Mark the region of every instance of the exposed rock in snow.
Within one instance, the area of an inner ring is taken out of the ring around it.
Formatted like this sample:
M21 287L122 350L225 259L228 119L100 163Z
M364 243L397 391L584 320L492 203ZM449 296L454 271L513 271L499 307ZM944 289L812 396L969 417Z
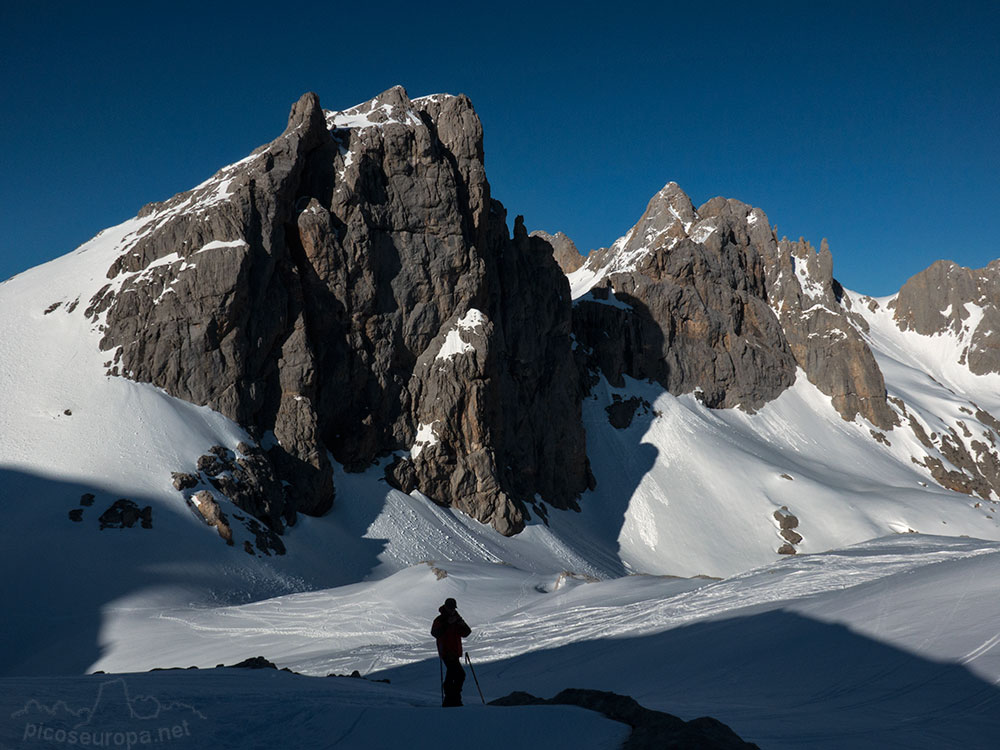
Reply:
M605 691L571 688L562 691L550 699L543 699L524 692L515 692L490 702L494 706L551 705L573 705L599 712L613 720L623 722L633 729L622 750L652 750L656 748L681 747L698 748L702 750L760 750L756 744L745 742L728 727L715 719L703 717L686 722L676 716L646 708L630 697Z
M192 496L191 501L208 525L216 528L221 538L229 545L233 545L233 537L232 530L227 517L222 511L217 501L209 491L203 490Z
M129 499L123 498L117 500L106 510L100 516L98 520L100 529L120 529L133 528L138 524L144 529L152 529L152 507L148 506L141 508L133 501ZM73 520L82 520L82 517L71 519Z
M966 364L974 374L1000 373L1000 261L995 261L980 269L963 268L950 261L941 260L908 280L889 305L894 311L894 318L902 331L912 330L925 336L950 336L962 343L961 364Z
M762 250L767 260L769 298L781 324L793 354L811 382L831 397L834 406L845 419L852 420L859 414L877 427L890 429L899 422L886 400L886 389L883 375L863 335L866 325L863 319L852 313L850 300L833 277L833 260L825 239L818 252L806 241L791 242L786 239L776 242L773 237L759 234Z
M629 427L641 407L643 413L648 413L651 407L649 402L639 397L632 397L624 400L618 394L614 394L614 400L605 409L608 414L608 422L617 429L625 429Z

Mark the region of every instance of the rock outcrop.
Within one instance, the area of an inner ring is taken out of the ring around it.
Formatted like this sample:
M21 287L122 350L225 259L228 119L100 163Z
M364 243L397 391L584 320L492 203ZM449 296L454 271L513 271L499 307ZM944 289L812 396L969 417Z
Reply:
M574 334L592 364L618 386L623 375L656 380L674 395L696 391L709 407L741 407L754 412L794 382L795 361L767 299L767 287L763 258L748 234L745 217L735 215L725 202L712 202L696 212L687 196L672 182L652 198L639 222L609 249L592 252L584 266L570 278L579 292L584 284L590 290L577 298L574 311Z
M894 311L894 318L901 330L911 330L924 335L950 334L964 344L959 361L976 374L1000 373L1000 259L980 269L970 269L942 259L909 279L889 305Z
M203 490L192 496L191 502L207 524L217 529L219 536L229 545L234 545L231 525L227 516L222 511L217 501L209 491Z
M778 554L789 554L793 555L797 553L796 545L803 541L802 535L795 530L799 525L799 519L788 510L787 506L783 506L779 509L774 511L773 518L778 527L780 536L784 541L778 549Z
M152 506L147 506L140 508L133 500L122 498L117 500L101 514L98 520L100 531L109 528L116 529L133 528L138 524L144 529L152 529ZM82 520L82 516L74 520Z
M860 414L877 426L889 430L898 420L886 400L885 381L866 342L855 327L866 323L850 311L850 303L832 275L832 258L824 242L818 254L807 242L778 241L763 211L736 200L715 197L696 210L687 195L672 182L652 198L640 222L610 248L592 251L583 267L570 276L577 298L573 328L578 340L592 351L590 359L615 384L623 374L656 380L674 394L696 391L708 406L758 409L794 382L796 366L803 368L809 380L830 397L834 406L848 421Z
M278 529L298 511L320 515L334 502L331 456L348 470L362 470L379 458L398 453L388 476L402 489L418 489L439 503L455 506L508 535L521 529L536 495L556 507L570 507L590 482L571 341L569 287L546 241L528 236L519 220L509 237L504 207L492 199L483 164L482 127L465 96L435 96L412 100L399 86L358 107L340 112L323 112L314 93L296 102L283 135L193 190L142 210L147 220L108 273L110 283L91 301L87 313L105 330L101 347L112 352L108 372L159 386L175 396L214 408L248 428L266 451L252 471L266 477L270 467L286 489L280 497L232 496L233 502Z
M972 402L964 410L968 415L966 419L956 420L951 424L939 418L938 430L927 429L915 411L909 410L903 402L898 402L906 425L927 451L923 457L911 456L911 461L926 468L937 483L948 489L965 494L978 496L984 500L996 503L1000 498L1000 422Z
M558 232L554 235L538 230L530 232L530 237L538 237L550 245L553 249L554 258L564 273L568 274L580 268L584 262L584 258L580 253L574 242L562 232Z
M833 260L825 239L818 252L806 241L791 242L784 238L776 243L762 211L748 208L748 217L756 217L755 224L765 227L771 236L760 235L761 247L767 261L770 300L797 362L811 382L830 397L835 408L845 419L852 420L859 414L881 429L891 429L899 422L888 403L884 378L867 343L858 329L867 330L867 323L851 311L851 300L833 276Z
M725 724L711 717L702 717L687 721L667 713L646 708L630 697L607 691L571 688L562 691L551 699L543 699L524 692L515 692L490 702L490 705L503 706L548 705L573 705L600 713L615 721L619 721L631 727L630 735L622 747L626 750L649 750L663 748L677 748L707 750L752 750L759 747L743 740Z

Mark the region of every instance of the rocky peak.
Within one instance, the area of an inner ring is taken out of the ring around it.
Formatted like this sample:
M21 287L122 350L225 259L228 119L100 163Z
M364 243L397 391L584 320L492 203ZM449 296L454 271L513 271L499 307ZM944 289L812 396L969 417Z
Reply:
M284 135L297 128L302 127L317 134L326 130L324 113L320 105L319 97L313 92L304 93L292 107Z
M169 394L219 410L256 434L287 494L272 501L268 522L278 526L295 512L322 513L333 503L331 455L349 470L359 470L396 454L386 475L403 490L417 489L441 504L453 505L509 534L521 529L536 498L567 508L590 482L571 345L569 288L545 241L528 237L519 222L514 238L508 236L503 206L492 200L483 165L482 127L467 97L439 95L412 100L397 86L365 103L345 110L323 112L316 96L308 93L295 104L283 135L195 189L146 210L147 223L127 244L109 274L113 281L92 300L88 313L104 330L103 348L113 352L108 372L163 387ZM506 420L510 413L528 414L526 419Z
M396 85L368 101L342 111L330 111L324 112L329 127L333 130L377 126L393 123L405 125L415 113L413 104L402 86Z
M975 374L1000 373L1000 261L995 261L980 269L972 269L959 266L951 261L941 260L909 279L889 305L894 309L894 319L901 330L911 330L926 336L949 334L964 344L960 360Z
M652 198L636 226L610 248L590 254L584 266L569 275L577 303L574 317L583 329L613 326L628 328L606 342L577 329L578 340L591 340L600 367L613 381L621 374L655 378L675 394L697 390L710 406L740 406L754 410L776 396L794 380L796 365L827 395L846 420L860 414L882 428L890 428L897 420L886 400L884 380L867 344L856 329L866 324L851 311L833 274L832 255L824 239L818 252L807 242L778 241L765 213L741 201L716 197L696 209L676 184L670 183ZM594 308L592 303L613 299L632 308L632 313Z
M670 182L651 198L638 222L623 236L614 242L611 247L593 250L587 255L583 264L569 273L573 297L577 298L587 293L592 288L601 284L606 277L614 273L629 273L635 270L640 262L651 253L664 248L671 249L682 239L688 237L688 231L699 218L689 198L674 182Z
M530 236L539 238L553 247L554 258L564 273L568 274L580 268L584 262L584 258L580 253L572 240L561 231L553 235L543 231L537 230L531 232Z
M668 228L675 222L679 222L687 230L699 217L689 197L676 183L671 181L667 184L651 198L643 215L638 223L639 233L644 235L648 230L655 232Z
M780 267L779 278L775 278L776 304L781 304L790 295L833 309L839 306L842 290L833 277L833 263L827 240L823 239L818 251L811 243L803 238L794 243L783 237L777 244L778 257L774 257Z
M622 375L654 379L674 394L696 391L709 406L757 409L794 382L795 362L767 301L763 262L757 249L748 239L743 203L715 200L695 211L690 200L675 183L669 183L651 199L637 225L608 249L591 255L583 267L569 277L577 300L574 310L574 334L591 352L589 365L603 372L613 384L620 384Z
M773 236L761 245L766 263L770 302L779 319L797 363L804 371L809 381L830 397L835 408L848 421L860 415L881 429L891 429L899 421L887 400L884 377L868 345L858 329L867 330L867 323L850 309L851 302L833 276L833 260L827 241L823 239L818 251L806 240L791 242L785 238L775 242Z
M671 249L682 239L688 236L688 232L700 218L695 211L689 197L674 183L670 182L650 199L644 212L637 223L628 233L613 244L611 264L614 270L621 272L650 253L663 249Z
M930 335L947 332L960 333L969 315L966 305L971 302L978 305L984 302L980 286L988 271L982 268L979 272L960 266L949 260L939 260L907 281L891 304L894 309L894 319L901 330L913 330L923 335Z

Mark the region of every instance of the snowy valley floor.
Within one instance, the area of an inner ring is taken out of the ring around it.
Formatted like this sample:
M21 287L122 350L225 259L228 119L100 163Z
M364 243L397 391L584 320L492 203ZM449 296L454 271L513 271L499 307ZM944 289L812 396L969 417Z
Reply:
M439 601L454 595L475 633L467 643L488 701L518 689L548 698L566 687L596 688L631 695L644 705L688 719L710 714L762 748L991 748L1000 746L1000 605L993 593L1000 570L1000 543L905 534L823 554L796 556L720 581L635 575L606 581L524 572L509 566L470 562L413 565L381 580L232 606L191 606L123 600L104 616L114 629L102 635L110 646L93 668L123 673L124 690L197 709L200 740L190 746L235 747L293 742L296 747L368 746L432 747L458 732L476 747L614 747L623 740L622 726L582 710L552 707L512 709L481 706L471 675L466 686L467 708L455 713L438 710L438 665L427 629ZM82 677L8 677L0 680L0 743L8 747L55 747L24 738L27 722L62 700L69 709L90 708L109 675ZM210 667L257 655L309 676L230 670L141 673L155 666ZM353 670L391 684L324 677ZM119 707L134 725L138 711Z

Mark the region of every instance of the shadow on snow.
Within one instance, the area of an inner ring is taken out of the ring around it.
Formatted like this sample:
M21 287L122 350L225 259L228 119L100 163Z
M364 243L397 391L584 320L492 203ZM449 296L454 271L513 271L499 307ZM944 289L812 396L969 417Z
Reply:
M857 633L841 625L825 623L791 612L776 610L753 615L703 622L651 635L579 642L490 663L474 664L487 701L519 689L546 698L568 687L600 689L630 695L648 707L674 714L688 720L708 714L724 722L745 739L770 749L797 748L841 750L845 748L1000 748L1000 690L959 664L936 662ZM437 665L431 660L378 673L398 685L436 691ZM465 688L466 703L480 701L471 678ZM469 643L474 661L476 643Z

